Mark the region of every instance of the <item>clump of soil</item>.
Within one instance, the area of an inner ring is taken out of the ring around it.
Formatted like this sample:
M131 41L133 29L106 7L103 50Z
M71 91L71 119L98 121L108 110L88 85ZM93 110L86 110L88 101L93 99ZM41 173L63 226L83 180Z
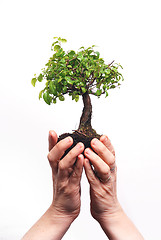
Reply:
M65 138L69 136L73 138L73 143L71 147L67 149L62 157L62 158L75 146L76 146L77 143L82 142L84 144L85 148L89 148L90 147L91 149L91 144L90 144L92 139L95 138L96 138L100 139L101 135L100 135L95 132L96 131L92 129L93 131L88 132L88 135L85 134L77 130L76 130L72 133L65 133L59 136L58 141L60 141Z

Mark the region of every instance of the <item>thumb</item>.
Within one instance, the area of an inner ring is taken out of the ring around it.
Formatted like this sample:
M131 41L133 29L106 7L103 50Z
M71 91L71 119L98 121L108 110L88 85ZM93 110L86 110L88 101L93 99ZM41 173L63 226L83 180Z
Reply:
M49 144L49 151L56 145L58 138L56 132L54 130L50 130L49 133L49 138L48 136Z

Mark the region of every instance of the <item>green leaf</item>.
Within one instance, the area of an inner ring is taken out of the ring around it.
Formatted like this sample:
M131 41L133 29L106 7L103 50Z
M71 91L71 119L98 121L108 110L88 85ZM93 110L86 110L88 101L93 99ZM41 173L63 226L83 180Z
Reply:
M57 83L59 84L56 84L56 88L57 92L61 93L62 92L62 88L61 84Z
M61 39L62 44L63 43L66 43L68 41L65 39Z
M63 78L59 77L58 82L59 83L63 80L61 79Z
M82 92L85 93L87 91L85 87L81 87Z
M120 66L122 70L123 69L122 65L119 64L119 68Z
M49 82L48 80L45 85L46 85L46 88L48 88Z
M108 96L108 92L106 90L106 98Z
M60 101L64 101L65 99L63 95L60 95L59 98Z
M73 72L71 68L69 74L71 77L73 74Z
M92 52L93 54L93 50L89 50L88 53L89 56Z
M53 46L58 43L60 42L56 41L51 45Z
M52 94L56 96L57 94L56 87L53 82L54 81L50 81L49 84L49 90L50 90Z
M54 97L53 102L55 105L57 101L56 102L56 98L55 99Z
M76 95L75 96L75 92L73 93L72 94L72 100L74 100Z
M40 74L38 77L38 81L41 82L43 79L43 74Z
M81 61L83 58L83 53L81 52L79 52L77 58L77 59Z
M73 84L73 82L70 77L66 76L65 79L67 82L67 83L72 84Z
M85 49L85 47L83 46L78 49Z
M44 91L44 88L41 92L40 90L39 97L39 101L42 97L42 95Z
M103 89L105 92L106 88L106 85L103 85Z
M60 62L61 63L65 64L64 63L66 62L65 59L61 59Z
M73 50L71 50L68 54L68 55L71 59L75 54L75 51Z
M37 79L36 78L32 78L31 83L34 87L35 87L35 86Z
M76 95L75 97L75 101L78 102L79 100L79 95Z
M67 86L63 87L63 92L64 94L67 93L67 87L65 87Z
M57 51L61 48L60 45L55 45L54 47L54 51Z
M102 94L102 90L97 89L99 90L96 91L96 95L99 96Z
M109 75L111 72L111 70L110 69L106 69L105 72L105 74Z
M48 92L46 92L43 94L43 98L45 102L49 105L51 104L52 99Z
M86 71L86 75L88 79L90 75L90 72Z
M72 66L71 65L67 65L68 68L72 68Z
M96 52L95 52L98 58L99 58L100 54L97 50Z

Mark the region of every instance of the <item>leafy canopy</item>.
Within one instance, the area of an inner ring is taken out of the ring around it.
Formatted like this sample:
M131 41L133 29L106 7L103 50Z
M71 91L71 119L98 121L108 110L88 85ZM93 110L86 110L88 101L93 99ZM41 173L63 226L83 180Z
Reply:
M60 44L67 42L66 39L54 37L55 41L53 42L51 50L55 52L46 64L46 66L38 76L34 75L34 77L31 82L34 87L37 81L41 82L44 80L46 81L46 85L44 89L39 93L39 99L43 97L44 100L47 104L56 103L58 98L61 102L65 100L64 95L67 94L71 96L73 100L77 101L79 100L79 96L85 93L91 94L99 97L104 94L107 98L108 94L108 90L118 87L121 84L119 83L123 78L122 74L117 69L122 65L113 62L110 64L105 64L104 59L100 57L100 53L94 50L95 44L88 48L82 47L76 52L72 50L65 52Z

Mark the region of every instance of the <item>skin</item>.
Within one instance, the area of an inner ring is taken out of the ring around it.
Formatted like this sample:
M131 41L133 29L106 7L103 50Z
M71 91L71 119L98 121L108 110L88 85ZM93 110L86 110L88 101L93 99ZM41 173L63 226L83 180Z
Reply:
M71 137L67 137L55 145L56 141L53 145L54 147L51 146L50 151L48 157L49 162L52 169L53 185L53 199L52 206L57 213L61 215L66 215L66 217L70 216L73 220L79 215L80 209L80 182L82 174L83 166L83 161L84 159L81 153L84 151L84 147L83 143L79 143L61 160L60 160L66 150L73 144L73 140Z
M91 142L91 145L94 151L90 149L85 149L85 153L84 166L86 175L90 185L91 209L91 214L99 223L107 236L111 240L143 240L143 238L135 226L127 216L124 212L117 199L116 184L117 169L115 161L115 152L113 147L108 137L104 135L105 136L101 136L100 141L94 138ZM91 165L89 162L91 162L94 168L94 171Z
M78 143L62 160L60 160L66 150L72 145L73 141L71 137L64 139L57 144L57 134L53 131L49 131L49 150L48 159L52 170L53 186L53 200L51 205L44 215L43 215L25 235L22 239L25 240L58 240L62 238L72 223L79 214L80 210L80 182L82 174L83 167L83 163L84 159L82 153L84 149L84 145L82 143Z
M73 141L71 137L68 137L57 143L57 134L53 131L49 131L49 150L48 159L52 170L53 186L53 200L51 205L44 215L41 217L25 235L21 240L60 240L64 235L72 223L79 215L81 202L80 197L81 188L80 184L83 168L83 166L90 186L91 208L91 215L98 221L106 235L111 240L142 240L143 238L134 225L126 215L118 202L116 191L116 175L117 171L115 161L115 151L110 141L107 136L103 135L100 140L94 139L91 142L91 146L94 151L89 148L85 150L83 144L79 143L62 159L61 159L66 149L67 149L72 145ZM82 155L84 150L85 157Z

